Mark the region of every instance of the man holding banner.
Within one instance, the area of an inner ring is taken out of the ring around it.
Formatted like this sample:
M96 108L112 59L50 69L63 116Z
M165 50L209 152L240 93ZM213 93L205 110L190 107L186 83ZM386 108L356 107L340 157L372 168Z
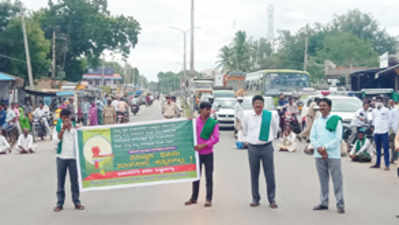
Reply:
M274 164L274 150L272 142L277 136L279 125L279 117L277 113L264 110L264 98L259 95L253 97L252 102L254 110L243 116L243 132L248 144L248 153L251 177L252 197L251 207L256 207L260 205L259 183L260 163L262 163L267 185L267 194L269 203L271 208L274 209L278 208L275 199L275 187Z
M76 210L82 210L85 208L80 202L79 197L80 193L79 189L78 178L77 164L76 157L76 145L75 141L76 137L76 130L73 125L70 117L71 113L68 109L63 109L60 114L60 118L57 123L56 128L53 139L57 144L57 204L55 208L54 207L54 212L59 212L63 210L63 205L65 201L65 190L64 190L66 175L67 170L69 170L69 175L71 184L72 196L73 202Z
M200 105L200 116L196 120L196 132L197 144L194 149L199 152L200 163L199 164L201 170L203 164L205 166L206 184L206 200L205 207L212 207L213 183L213 173L214 163L213 150L213 146L219 142L219 127L216 120L210 118L210 114L212 106L209 102L201 102ZM190 199L185 203L186 206L196 204L198 198L200 181L194 181L192 189L192 195Z

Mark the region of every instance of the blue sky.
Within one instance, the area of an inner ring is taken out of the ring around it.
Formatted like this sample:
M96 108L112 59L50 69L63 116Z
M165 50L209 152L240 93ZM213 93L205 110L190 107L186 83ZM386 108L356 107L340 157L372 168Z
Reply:
M396 15L399 10L399 0L325 0L321 1L311 0L272 0L268 1L258 0L196 0L196 41L195 68L199 71L215 67L219 48L232 40L234 33L238 30L245 30L251 36L257 37L267 36L267 4L274 4L275 12L275 30L287 29L294 31L305 25L317 22L326 23L336 14L342 14L351 9L357 8L364 12L372 14L391 35L399 36L399 20ZM133 50L128 62L135 66L150 80L156 80L156 76L159 71L178 71L182 69L183 38L181 33L169 28L171 26L183 28L188 28L190 23L190 0L108 0L109 8L112 14L117 15L121 14L133 16L139 21L143 29L137 47ZM21 0L28 9L38 9L47 5L48 0Z

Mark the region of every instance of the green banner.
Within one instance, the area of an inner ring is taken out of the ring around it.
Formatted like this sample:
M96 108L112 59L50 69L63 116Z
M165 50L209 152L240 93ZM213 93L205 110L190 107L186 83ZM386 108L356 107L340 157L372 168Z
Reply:
M78 147L78 167L80 187L81 191L98 190L129 187L167 183L184 182L191 182L199 179L198 160L198 153L194 151L195 139L195 134L194 125L192 120L167 120L162 121L138 124L130 124L84 128L78 129L77 141Z

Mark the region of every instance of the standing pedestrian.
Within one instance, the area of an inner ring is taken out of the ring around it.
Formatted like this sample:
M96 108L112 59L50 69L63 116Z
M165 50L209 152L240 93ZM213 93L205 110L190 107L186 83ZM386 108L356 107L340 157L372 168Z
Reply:
M259 183L260 165L262 163L267 185L267 194L269 205L272 209L278 208L275 199L276 191L274 167L274 150L272 142L277 136L279 125L279 117L277 113L264 110L264 98L259 95L253 97L252 102L254 111L245 114L242 120L243 130L244 135L248 143L248 154L251 178L252 200L250 204L251 207L256 207L260 205Z
M200 116L196 120L196 126L197 144L194 149L199 152L200 162L200 171L202 171L202 164L205 168L206 184L206 200L205 207L212 207L213 185L213 177L214 161L213 146L219 142L219 127L216 120L210 118L211 106L210 102L202 102L200 105ZM192 189L192 195L190 199L184 205L189 205L196 204L197 202L199 191L200 181L194 181Z
M64 189L67 170L69 171L70 182L71 184L72 198L75 209L80 210L84 210L85 207L81 204L79 197L80 196L78 180L78 176L76 156L77 152L76 151L77 147L75 141L76 135L76 131L74 123L70 118L71 114L69 110L63 109L61 112L61 117L58 121L56 127L53 140L57 143L57 203L54 212L59 212L63 210L63 206L65 201L65 191Z
M167 102L163 105L162 110L162 115L163 115L165 119L170 119L177 118L179 114L179 110L176 104L173 102L171 97L167 96L166 98Z
M111 105L112 101L110 100L108 100L108 104L109 105L105 106L103 113L104 120L104 124L107 125L114 124L116 120L116 113L115 108Z
M98 111L97 107L95 103L95 102L94 100L91 104L89 111L89 124L90 126L94 126L98 125Z
M96 105L98 110L97 111L98 125L103 125L103 116L104 106L103 102L98 99L96 101Z
M389 106L390 118L391 120L390 125L389 140L391 151L391 159L390 163L393 164L398 158L398 154L395 149L394 142L397 130L398 130L399 126L399 110L396 104L393 100L389 100Z
M385 169L387 171L390 169L389 138L388 134L391 121L390 111L384 106L382 97L377 97L376 102L376 107L372 113L372 120L374 127L374 135L376 146L377 156L375 165L370 168L380 168L381 158L381 147L385 148L384 149L384 153Z
M330 115L332 104L331 100L327 98L322 98L319 102L321 117L314 121L310 137L311 143L315 149L314 154L321 190L321 200L320 204L314 207L313 210L328 210L329 198L329 177L331 176L334 187L334 191L337 203L336 204L338 213L342 214L345 213L344 197L343 192L343 181L341 165L341 149L342 133L343 129L342 125L341 118L335 115Z

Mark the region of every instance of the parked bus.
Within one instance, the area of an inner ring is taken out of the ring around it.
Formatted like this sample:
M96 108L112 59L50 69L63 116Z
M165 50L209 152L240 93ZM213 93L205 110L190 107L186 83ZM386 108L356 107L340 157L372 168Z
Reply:
M266 96L276 96L282 93L288 93L299 92L306 88L310 88L310 74L306 71L279 69L274 69L272 70L263 70L247 74L245 81L247 90L249 94L260 94Z

